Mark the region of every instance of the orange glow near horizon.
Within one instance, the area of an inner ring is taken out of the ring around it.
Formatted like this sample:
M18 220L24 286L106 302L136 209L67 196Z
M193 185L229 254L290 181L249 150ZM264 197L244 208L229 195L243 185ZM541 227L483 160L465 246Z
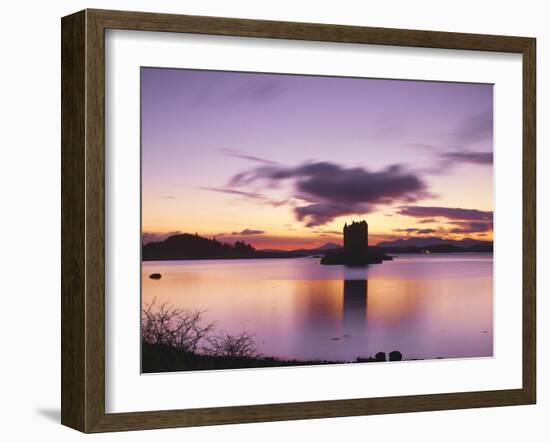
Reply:
M493 85L395 80L364 79L149 68L141 70L142 98L142 232L159 237L175 232L214 236L225 242L243 240L259 249L279 249L314 248L329 242L341 243L343 223L364 219L369 223L369 244L400 238L434 236L458 240L465 238L492 240L493 184ZM441 209L425 216L400 213L403 206Z
M300 235L298 232L282 232L278 235L258 235L220 234L224 232L211 231L175 229L163 231L156 231L144 229L144 233L151 234L160 240L172 235L182 233L197 234L200 236L211 239L215 238L222 243L227 243L231 244L237 241L243 241L258 249L289 250L294 250L303 248L312 249L320 247L328 243L332 243L342 245L343 241L343 234L328 233ZM486 232L463 234L453 233L443 230L437 230L432 234L415 235L409 234L401 234L391 231L387 233L369 232L369 245L374 246L382 242L400 239L428 237L440 237L444 239L459 240L469 238L484 241L493 241L493 231ZM425 224L420 224L418 228L427 228Z
M222 242L231 243L238 241L244 241L258 249L292 250L302 248L316 248L328 243L342 244L342 230L344 223L364 219L369 223L369 245L375 245L381 242L414 237L426 237L433 236L456 240L470 238L485 241L493 241L493 231L464 233L452 233L453 222L439 217L428 223L424 223L419 219L397 214L398 206L369 214L339 217L326 225L317 227L307 227L296 220L291 210L286 207L267 207L225 195L213 195L209 200L209 207L205 207L204 199L161 199L144 201L143 232L163 238L174 232L196 234L209 238L215 237ZM403 232L406 228L431 229L431 233ZM461 203L465 206L473 206L472 202L461 201L457 203L448 202L449 207L457 207ZM492 206L483 204L478 194L475 199L479 200L479 207L492 211ZM240 233L247 229L261 231L262 233L246 235ZM426 205L433 204L445 205L445 201L439 200L428 201Z

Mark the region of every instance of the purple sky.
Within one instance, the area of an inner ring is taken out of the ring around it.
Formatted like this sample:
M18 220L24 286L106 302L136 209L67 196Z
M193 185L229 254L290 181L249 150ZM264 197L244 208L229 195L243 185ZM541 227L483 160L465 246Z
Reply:
M186 231L226 236L246 230L264 232L246 237L257 244L292 244L301 241L320 242L348 219L366 217L374 233L388 236L406 228L415 229L421 220L400 213L400 206L448 207L492 212L492 131L493 85L246 73L153 68L141 68L142 115L143 231L156 233ZM355 181L341 183L354 175L362 186L396 187L394 193L365 191L354 199L346 191ZM433 223L422 222L425 226L451 234L450 220L436 214ZM328 164L332 167L304 169L305 164ZM402 190L402 183L412 183L409 191ZM336 190L328 195L325 184ZM347 209L338 201L345 201ZM399 170L390 167L399 164Z

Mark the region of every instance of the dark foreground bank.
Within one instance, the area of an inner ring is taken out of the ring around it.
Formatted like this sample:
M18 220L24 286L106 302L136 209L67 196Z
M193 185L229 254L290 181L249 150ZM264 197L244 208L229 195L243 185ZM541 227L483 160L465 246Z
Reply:
M287 360L270 357L257 356L251 357L236 357L205 355L179 350L173 347L165 345L142 343L142 373L149 373L171 372L180 371L211 370L271 367L298 366L322 365L352 363L386 362L386 354L381 352L372 357L358 358L352 362L345 361L313 360ZM394 351L389 354L389 361L398 361L402 359L401 352Z

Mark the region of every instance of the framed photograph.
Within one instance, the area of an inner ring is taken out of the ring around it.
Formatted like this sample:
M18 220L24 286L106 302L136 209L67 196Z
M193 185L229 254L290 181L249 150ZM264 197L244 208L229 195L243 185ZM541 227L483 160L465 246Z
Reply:
M62 423L84 432L97 432L530 404L536 401L535 246L535 42L534 38L97 10L87 10L62 18Z

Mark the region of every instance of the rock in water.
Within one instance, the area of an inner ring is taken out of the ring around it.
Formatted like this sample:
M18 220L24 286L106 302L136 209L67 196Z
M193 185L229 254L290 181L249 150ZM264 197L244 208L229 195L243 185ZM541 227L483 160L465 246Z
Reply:
M154 274L150 274L149 277L151 279L161 279L162 275L159 273L152 273Z
M402 360L402 356L401 352L397 351L393 351L389 353L389 361L400 361Z

